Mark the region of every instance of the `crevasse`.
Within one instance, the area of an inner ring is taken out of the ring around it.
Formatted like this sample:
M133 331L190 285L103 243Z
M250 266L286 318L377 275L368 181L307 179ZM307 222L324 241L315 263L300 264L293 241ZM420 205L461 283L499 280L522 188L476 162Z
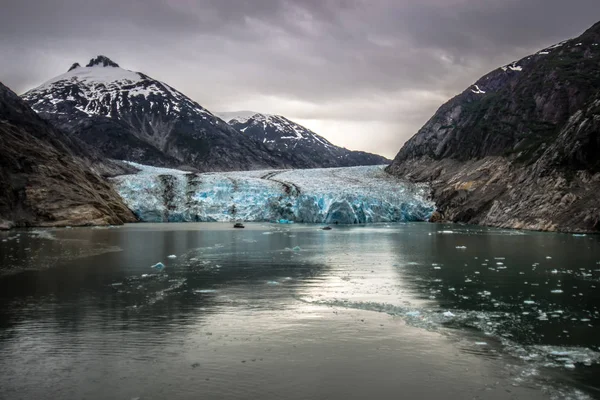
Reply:
M203 173L197 174L130 163L140 170L137 174L120 176L113 179L116 188L130 209L144 222L274 221L285 220L308 223L334 223L347 224L414 221L427 220L434 211L434 203L427 199L428 187L401 181L385 173L382 166L375 166L298 170L285 170Z

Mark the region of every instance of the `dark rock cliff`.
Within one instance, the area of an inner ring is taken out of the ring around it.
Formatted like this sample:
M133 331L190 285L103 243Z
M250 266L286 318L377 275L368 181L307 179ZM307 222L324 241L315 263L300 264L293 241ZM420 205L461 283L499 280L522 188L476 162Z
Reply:
M129 211L113 188L101 177L100 173L115 174L124 172L124 167L109 161L101 161L83 144L69 137L40 118L12 91L0 83L0 188L0 228L6 229L15 226L63 226L120 224L135 221L133 214Z
M432 183L433 195L439 210L447 220L502 227L557 231L600 231L600 22L577 38L563 42L489 73L463 92L442 106L417 134L405 144L387 170L392 174Z

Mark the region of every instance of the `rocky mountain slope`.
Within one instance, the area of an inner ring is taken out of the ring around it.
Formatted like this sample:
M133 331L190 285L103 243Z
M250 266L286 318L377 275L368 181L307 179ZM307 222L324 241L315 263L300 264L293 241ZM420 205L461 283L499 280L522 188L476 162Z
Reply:
M248 112L218 113L221 117L237 130L243 133L257 142L265 145L269 149L283 158L289 159L296 168L311 168L357 166L366 165L386 165L391 162L384 157L374 154L358 151L353 151L336 146L312 131L282 116Z
M15 226L34 226L97 225L116 224L135 221L134 217L111 186L102 179L90 166L95 164L97 172L116 173L123 173L122 167L108 162L99 161L95 155L89 152L85 145L69 137L43 120L12 91L0 83L0 188L0 229L5 229Z
M107 158L133 161L152 165L178 167L187 166L201 171L224 170L244 170L275 167L294 167L289 162L275 156L263 145L248 138L175 89L142 73L122 69L116 63L104 56L97 56L84 67L76 63L65 73L24 94L23 99L42 117L60 129L79 138L97 149Z
M503 227L557 231L599 231L600 224L600 22L577 38L563 42L491 72L441 107L416 135L405 144L387 170L392 174L432 183L434 198L441 214L436 217L453 221Z

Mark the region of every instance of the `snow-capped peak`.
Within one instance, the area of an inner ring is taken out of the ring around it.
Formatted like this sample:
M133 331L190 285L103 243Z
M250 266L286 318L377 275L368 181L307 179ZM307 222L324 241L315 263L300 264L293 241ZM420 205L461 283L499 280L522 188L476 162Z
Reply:
M53 113L60 112L61 104L68 103L76 109L90 116L96 115L119 118L125 113L132 112L132 107L142 107L144 113L156 113L161 112L165 114L178 115L186 109L186 114L202 114L204 118L208 118L213 125L217 123L212 114L195 102L166 84L151 78L141 73L123 69L116 63L105 56L100 55L92 59L84 68L77 63L73 64L66 73L60 75L25 93L23 97L37 113L42 111Z
M319 146L329 147L333 146L330 142L306 128L280 115L251 112L252 111L240 111L238 112L223 112L218 114L219 116L241 132L251 136L263 143L277 147L286 148L291 145L295 147L301 141L316 144Z
M97 57L91 59L87 65L85 66L88 67L92 67L96 66L109 67L119 68L119 65L111 60L107 57L102 55L98 55Z
M67 72L47 81L34 90L38 91L45 88L62 81L66 83L80 83L95 84L100 83L104 84L115 83L124 83L131 84L140 81L141 77L139 73L127 70L121 68L115 63L109 59L103 56L98 56L90 61L85 67L81 67L79 63L74 63Z

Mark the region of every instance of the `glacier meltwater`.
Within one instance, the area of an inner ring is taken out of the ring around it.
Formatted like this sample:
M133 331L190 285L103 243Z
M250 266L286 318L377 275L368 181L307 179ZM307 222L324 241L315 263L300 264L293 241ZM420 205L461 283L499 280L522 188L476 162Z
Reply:
M120 176L113 178L115 186L129 208L144 222L287 221L309 223L326 223L355 224L385 222L426 221L434 211L434 203L428 199L429 187L401 181L385 173L382 166L375 166L317 169L202 173L192 173L179 170L152 167L129 163L140 170L137 174Z

